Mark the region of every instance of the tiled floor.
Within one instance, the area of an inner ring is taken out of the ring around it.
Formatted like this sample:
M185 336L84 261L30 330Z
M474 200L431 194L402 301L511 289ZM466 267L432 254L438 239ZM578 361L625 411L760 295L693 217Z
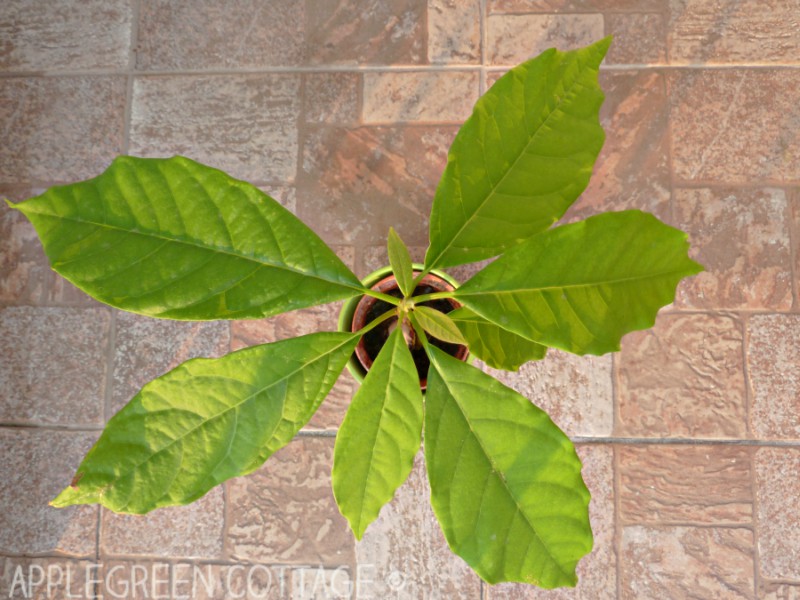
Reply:
M507 67L553 45L569 49L613 32L616 40L601 70L607 140L588 190L568 214L571 220L609 209L644 208L689 232L696 256L709 270L680 287L675 304L663 311L653 330L629 335L620 354L582 359L557 353L504 379L547 409L579 445L592 500L596 548L581 564L578 588L547 593L518 585L485 586L446 547L431 512L422 463L358 545L335 508L329 486L333 436L355 385L345 376L306 432L253 475L231 481L188 508L162 510L144 517L118 516L92 506L57 511L46 504L66 482L104 423L145 382L191 356L216 356L251 343L287 337L335 319L335 306L258 322L196 324L152 321L99 306L51 273L32 229L20 215L0 206L0 595L140 597L212 597L337 598L357 583L361 598L456 599L584 598L588 599L800 598L800 4L794 0L338 0L2 0L0 12L0 194L19 201L53 184L96 175L120 152L156 157L181 152L262 186L309 223L361 276L386 260L382 244L390 223L420 253L426 244L426 217L450 141L475 100Z

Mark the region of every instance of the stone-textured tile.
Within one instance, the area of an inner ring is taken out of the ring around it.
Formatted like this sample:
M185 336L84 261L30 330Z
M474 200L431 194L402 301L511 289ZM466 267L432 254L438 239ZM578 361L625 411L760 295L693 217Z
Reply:
M785 191L776 189L676 189L674 197L674 215L676 225L689 234L693 258L705 266L706 271L681 283L676 298L678 306L699 308L754 309L788 310L792 305L791 251L787 219L788 209Z
M468 117L479 95L479 75L475 72L391 72L381 73L365 73L364 81L363 118L365 123L388 123L413 121L446 122L461 122Z
M0 128L4 142L0 146L0 181L9 182L42 181L71 181L98 175L123 148L123 138L125 103L125 78L121 77L86 77L19 78L4 78L0 87Z
M739 438L746 436L745 395L743 369L741 324L729 316L691 315L666 315L659 316L654 329L630 333L624 338L618 363L618 435L653 437Z
M708 181L751 184L761 181L795 181L800 179L800 105L797 101L797 90L800 85L800 72L785 70L688 70L672 73L668 79L671 110L673 168L676 178L686 181Z
M0 190L0 302L26 304L37 303L41 300L49 275L50 267L34 228L21 212L10 209L2 199L21 200L40 194L43 190L2 186Z
M518 391L536 405L546 411L557 425L569 436L611 436L613 427L612 361L610 356L578 356L557 350L551 349L543 360L526 363L516 373L491 369L486 370L510 387Z
M335 73L304 73L304 93L303 118L306 123L317 124L356 124L359 119L359 89L361 85L361 75L354 73L333 72Z
M0 592L4 598L12 598L16 600L63 600L83 598L95 598L95 588L97 580L101 578L96 562L89 561L59 558L21 558L0 557Z
M260 186L260 189L266 193L284 207L293 213L296 213L296 188L289 186L272 185L274 186Z
M0 7L0 71L28 71L102 69L123 69L128 67L133 17L133 2L129 0L87 0L80 2L52 2L42 3L23 0L4 0Z
M243 599L286 600L291 597L294 569L282 566L275 567L256 563L218 564L199 562L177 562L170 565L171 595L162 597L189 600L228 600Z
M766 582L762 580L758 597L762 600L800 600L800 582L788 583L784 583Z
M426 245L429 212L436 186L446 163L447 151L456 131L456 126L414 126L341 128L323 127L310 130L303 144L302 168L298 178L298 215L330 244L384 245L390 226L394 226L404 241L411 245Z
M102 554L108 556L130 556L187 557L216 559L222 555L223 543L224 504L222 486L217 486L200 499L187 506L161 508L144 515L118 514L102 509L100 548Z
M226 171L235 177L251 181L291 182L295 176L298 147L297 120L301 111L300 90L300 76L291 74L262 75L139 77L134 81L130 144L131 153L142 156L167 156L181 154Z
M270 457L260 469L252 474L228 482L228 529L226 537L226 549L231 557L241 560L273 564L297 564L335 566L352 563L354 539L345 519L340 515L333 496L330 477L334 439L305 437L296 439Z
M128 600L146 600L152 598L172 598L171 591L176 590L171 583L171 566L168 562L156 561L134 561L106 560L99 564L98 575L98 598L124 598Z
M574 599L589 600L614 600L616 596L616 554L614 546L614 533L613 450L609 447L597 445L584 445L576 447L583 464L583 477L592 495L589 511L591 524L594 536L594 546L592 552L580 561L577 568L578 585L572 589L545 590L521 584L502 584L486 588L485 596L487 600L521 600L525 599L560 600Z
M758 439L800 439L800 370L800 315L755 315L748 322L747 363L751 395L751 406L750 415L752 432Z
M515 65L534 56L551 47L567 50L585 46L604 37L604 26L603 15L596 14L539 15L535 14L515 15L490 15L487 20L487 59L490 65Z
M104 403L110 312L104 309L8 307L0 309L0 340L4 341L0 349L0 421L31 424L102 425L104 421Z
M790 192L790 225L791 237L793 241L794 253L793 259L794 261L794 268L793 272L794 278L794 284L795 308L800 308L800 189L796 188Z
M356 555L361 577L358 584L360 593L372 598L394 598L398 600L415 600L421 598L457 598L467 600L478 600L480 596L480 580L469 568L465 562L450 551L430 505L430 488L425 474L423 457L421 452L416 458L414 467L408 479L397 491L393 499L383 507L377 519L369 527L356 547Z
M775 0L765 3L754 0L723 0L711 3L701 0L671 0L668 46L671 64L744 64L750 63L797 64L800 45L796 18L797 4L792 0Z
M628 600L663 600L667 598L701 598L754 599L753 533L746 529L671 527L659 528L639 526L631 526L623 528L620 557L622 588L621 598Z
M618 12L622 11L645 12L660 12L664 10L664 0L487 0L487 8L490 13L551 13L582 11L595 11Z
M761 574L768 578L800 581L800 529L797 525L800 520L800 478L796 477L800 469L800 448L762 448L756 450L755 459L757 502L757 535Z
M389 265L386 244L376 246L369 246L362 249L362 270L364 276ZM413 262L418 263L423 263L425 254L426 247L422 246L410 246L409 252Z
M355 583L352 579L350 571L344 567L339 567L335 569L324 569L318 568L297 568L292 571L292 600L326 600L330 598L344 598L367 597L362 594L355 596Z
M666 19L664 15L656 13L613 13L605 15L605 29L607 34L615 36L605 59L607 64L663 64L666 60Z
M117 412L149 381L164 374L190 358L203 357L220 357L228 352L230 341L229 324L223 321L197 322L181 322L148 318L128 313L118 313L113 364L112 414Z
M752 468L749 450L745 448L718 446L624 446L619 448L620 488L620 518L626 524L647 524L690 523L704 525L751 525L753 521Z
M481 45L480 22L481 4L479 0L429 0L427 11L428 35L428 59L430 63L471 64L479 63L481 59Z
M137 50L137 67L142 70L201 69L277 66L290 66L303 64L305 57L304 22L305 16L304 3L293 0L274 0L267 2L252 0L175 2L167 0L144 0L141 6Z
M96 550L97 506L70 507L65 509L54 509L47 505L71 480L80 462L97 437L91 433L21 428L0 428L0 446L3 450L3 475L0 479L0 553L28 554L62 552L78 556L93 556Z
M426 0L308 0L306 4L307 16L307 38L309 61L314 64L419 64L425 61L425 39Z

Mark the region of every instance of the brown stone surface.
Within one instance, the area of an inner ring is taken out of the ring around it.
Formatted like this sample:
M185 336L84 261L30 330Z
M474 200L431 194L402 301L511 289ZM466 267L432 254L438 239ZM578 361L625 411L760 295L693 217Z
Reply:
M238 560L271 564L297 564L333 566L352 563L354 540L346 521L339 513L332 493L330 474L333 452L334 438L301 437L296 439L270 457L263 467L250 475L232 480L227 484L228 513L227 518L226 550L229 556Z
M354 73L333 72L335 73L304 73L304 93L303 116L305 122L315 124L342 124L349 125L356 124L359 120L359 99L361 84L361 75Z
M481 59L481 39L480 24L481 2L477 0L429 0L427 10L428 42L428 59L430 63L472 64L479 63Z
M109 598L124 598L128 600L146 600L152 598L170 598L175 597L172 591L182 592L181 588L177 586L173 587L171 566L168 562L140 560L134 561L106 560L98 567L96 579L100 580L97 585L98 597Z
M129 0L87 0L76 3L66 2L52 2L41 3L22 0L4 0L0 6L0 71L45 71L99 69L123 69L128 67L133 19L133 2Z
M800 471L800 448L787 448L774 447L758 449L755 454L755 482L757 490L757 531L760 571L765 578L800 581L800 529L797 525L800 520L800 479L797 475Z
M800 600L800 582L788 583L766 582L762 581L758 597L763 600Z
M605 59L606 64L662 64L666 62L665 40L666 36L666 18L663 14L655 13L613 13L604 15L606 33L614 36L613 40Z
M93 433L60 431L30 428L0 428L0 447L2 451L2 476L0 480L0 553L25 554L65 553L77 556L93 556L96 550L97 509L94 505L57 509L47 505L70 482L81 460L98 436Z
M94 561L60 558L42 558L0 557L0 591L4 598L12 598L16 600L63 600L95 597L97 580L103 578Z
M662 600L666 598L754 599L753 533L749 530L737 528L656 527L630 526L623 528L620 553L621 575L621 598L628 600Z
M0 310L0 422L20 424L67 424L88 427L102 425L104 421L104 400L110 314L106 309L7 307Z
M759 189L679 189L675 190L674 201L675 224L688 233L692 248L692 256L705 267L706 271L681 283L676 298L677 306L710 309L723 309L788 310L792 305L791 246L787 220L788 208L785 191L773 188Z
M231 68L300 65L305 60L304 22L305 18L304 3L293 0L281 0L266 2L255 0L237 0L222 3L209 0L186 2L172 2L168 0L146 0L141 3L137 50L137 68L143 70L165 70Z
M623 446L618 448L620 484L620 519L627 524L647 524L651 525L686 523L702 525L751 525L753 520L752 468L750 451L746 448L719 446L671 446Z
M5 198L16 201L20 201L38 194L45 190L34 190L27 188L0 187L0 301L18 304L29 304L41 301L49 274L49 264L34 228L22 213L9 207L1 200Z
M130 142L131 153L142 156L171 156L175 154L188 155L198 161L224 170L235 177L252 182L272 182L289 183L294 179L297 163L298 142L297 121L301 111L300 90L300 76L292 74L269 74L265 75L152 76L135 78L133 89Z
M591 11L617 12L621 11L630 12L659 12L664 10L664 0L487 0L487 9L492 13L523 13L527 12L534 13L549 13Z
M753 434L760 439L800 439L800 373L797 368L800 363L800 315L754 315L748 322L747 363L752 402L750 417Z
M736 319L726 316L664 314L660 316L652 330L631 333L624 337L618 363L618 418L616 434L626 436L706 438L738 438L746 436L745 396L742 353L742 326Z
M733 69L729 70L685 70L672 72L668 80L668 93L671 101L672 147L673 168L676 178L682 181L706 181L751 184L760 182L793 181L800 179L800 104L796 100L796 91L800 85L800 71L763 69Z
M85 77L3 78L0 87L0 131L5 132L0 149L0 181L10 182L44 181L48 182L69 181L98 175L123 148L125 100L125 77Z

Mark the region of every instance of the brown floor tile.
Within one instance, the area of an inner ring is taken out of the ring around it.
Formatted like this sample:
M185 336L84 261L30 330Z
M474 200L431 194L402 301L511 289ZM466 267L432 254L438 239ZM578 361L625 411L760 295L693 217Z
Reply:
M293 0L275 0L268 2L253 0L175 2L167 0L145 0L141 3L137 50L137 68L143 70L165 70L235 68L301 65L305 59L304 22L305 18L304 3Z
M800 582L788 583L766 582L762 581L758 597L762 600L800 600Z
M747 529L630 526L623 528L620 557L622 586L620 598L626 600L662 600L669 598L753 599L754 595L753 534Z
M481 4L479 0L463 0L457 3L450 0L429 0L427 11L428 39L428 59L430 63L473 64L479 63L481 59L481 41L480 22Z
M741 324L732 318L725 316L664 314L660 316L652 330L629 333L623 340L618 362L618 435L650 437L724 438L740 438L746 436L745 394L743 373Z
M706 271L682 282L676 296L678 306L711 309L756 309L789 310L792 305L792 286L790 237L787 221L788 208L785 191L776 189L679 189L675 190L674 201L675 225L689 234L693 258L705 266Z
M0 375L0 421L14 423L97 426L103 424L103 415L110 315L107 309L8 307L0 309Z
M611 13L605 15L605 31L608 36L613 34L614 38L605 59L605 64L663 64L666 60L666 18L663 14L655 13Z
M5 598L13 598L17 600L39 599L44 600L62 600L94 597L96 587L94 582L102 577L96 562L61 558L21 558L0 557L0 590Z
M588 11L603 11L658 12L664 10L663 0L487 0L487 10L492 13L502 13L506 12L515 13L550 13Z
M45 553L65 553L77 556L94 556L96 549L97 509L94 505L57 509L47 505L69 483L80 462L97 437L95 433L58 431L30 428L0 428L0 447L2 451L3 476L0 480L0 553L28 554Z
M800 581L800 529L797 524L800 520L800 479L797 475L800 471L800 448L765 448L761 447L755 453L756 488L757 492L757 535L761 575L768 578Z
M43 71L105 69L126 69L129 64L129 52L133 22L133 0L87 0L79 2L52 2L41 3L22 0L5 0L0 6L0 65L0 71Z
M305 123L318 124L354 125L359 122L360 112L359 91L361 87L361 74L337 72L333 73L304 73L304 93L303 116Z
M752 431L758 439L800 439L800 374L797 369L800 364L800 315L755 315L750 320L748 326L747 360L752 402L750 414Z
M296 173L298 145L297 122L301 111L300 92L300 76L292 74L260 75L139 77L134 80L130 146L132 154L144 156L168 156L180 154L224 170L235 177L253 182L291 183Z
M15 201L22 200L36 195L45 190L25 188L14 188L3 186L0 190L0 301L19 304L35 304L41 301L49 275L50 267L38 237L32 225L21 213L8 207L2 198L8 198Z
M752 467L749 449L720 446L626 446L618 448L620 476L620 519L627 524L645 524L654 525L675 523L707 525L753 525Z
M123 138L125 103L125 78L121 77L85 77L20 78L4 78L0 87L0 131L7 132L0 147L0 181L9 182L44 181L50 182L61 181L66 182L98 175L123 148Z
M171 593L174 589L171 579L171 566L168 562L160 561L145 561L141 560L133 561L107 560L100 564L97 575L98 582L97 587L98 597L109 598L124 598L128 600L147 600L151 598L172 598Z

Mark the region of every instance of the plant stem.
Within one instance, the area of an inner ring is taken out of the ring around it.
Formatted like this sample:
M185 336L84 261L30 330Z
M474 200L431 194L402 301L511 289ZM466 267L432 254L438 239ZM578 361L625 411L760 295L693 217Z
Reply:
M414 315L413 311L407 315L410 322L416 333L418 339L422 344L427 354L430 354L429 349L429 343L426 335L423 329L419 324Z
M361 290L364 294L375 298L391 304L395 306L399 306L401 299L395 297L375 290L365 288Z
M355 333L359 335L364 335L370 331L378 325L392 317L397 317L397 311L390 309L363 327Z
M412 298L415 304L418 304L434 300L451 298L454 297L454 292L446 291L436 292L428 294L425 294L418 296Z

